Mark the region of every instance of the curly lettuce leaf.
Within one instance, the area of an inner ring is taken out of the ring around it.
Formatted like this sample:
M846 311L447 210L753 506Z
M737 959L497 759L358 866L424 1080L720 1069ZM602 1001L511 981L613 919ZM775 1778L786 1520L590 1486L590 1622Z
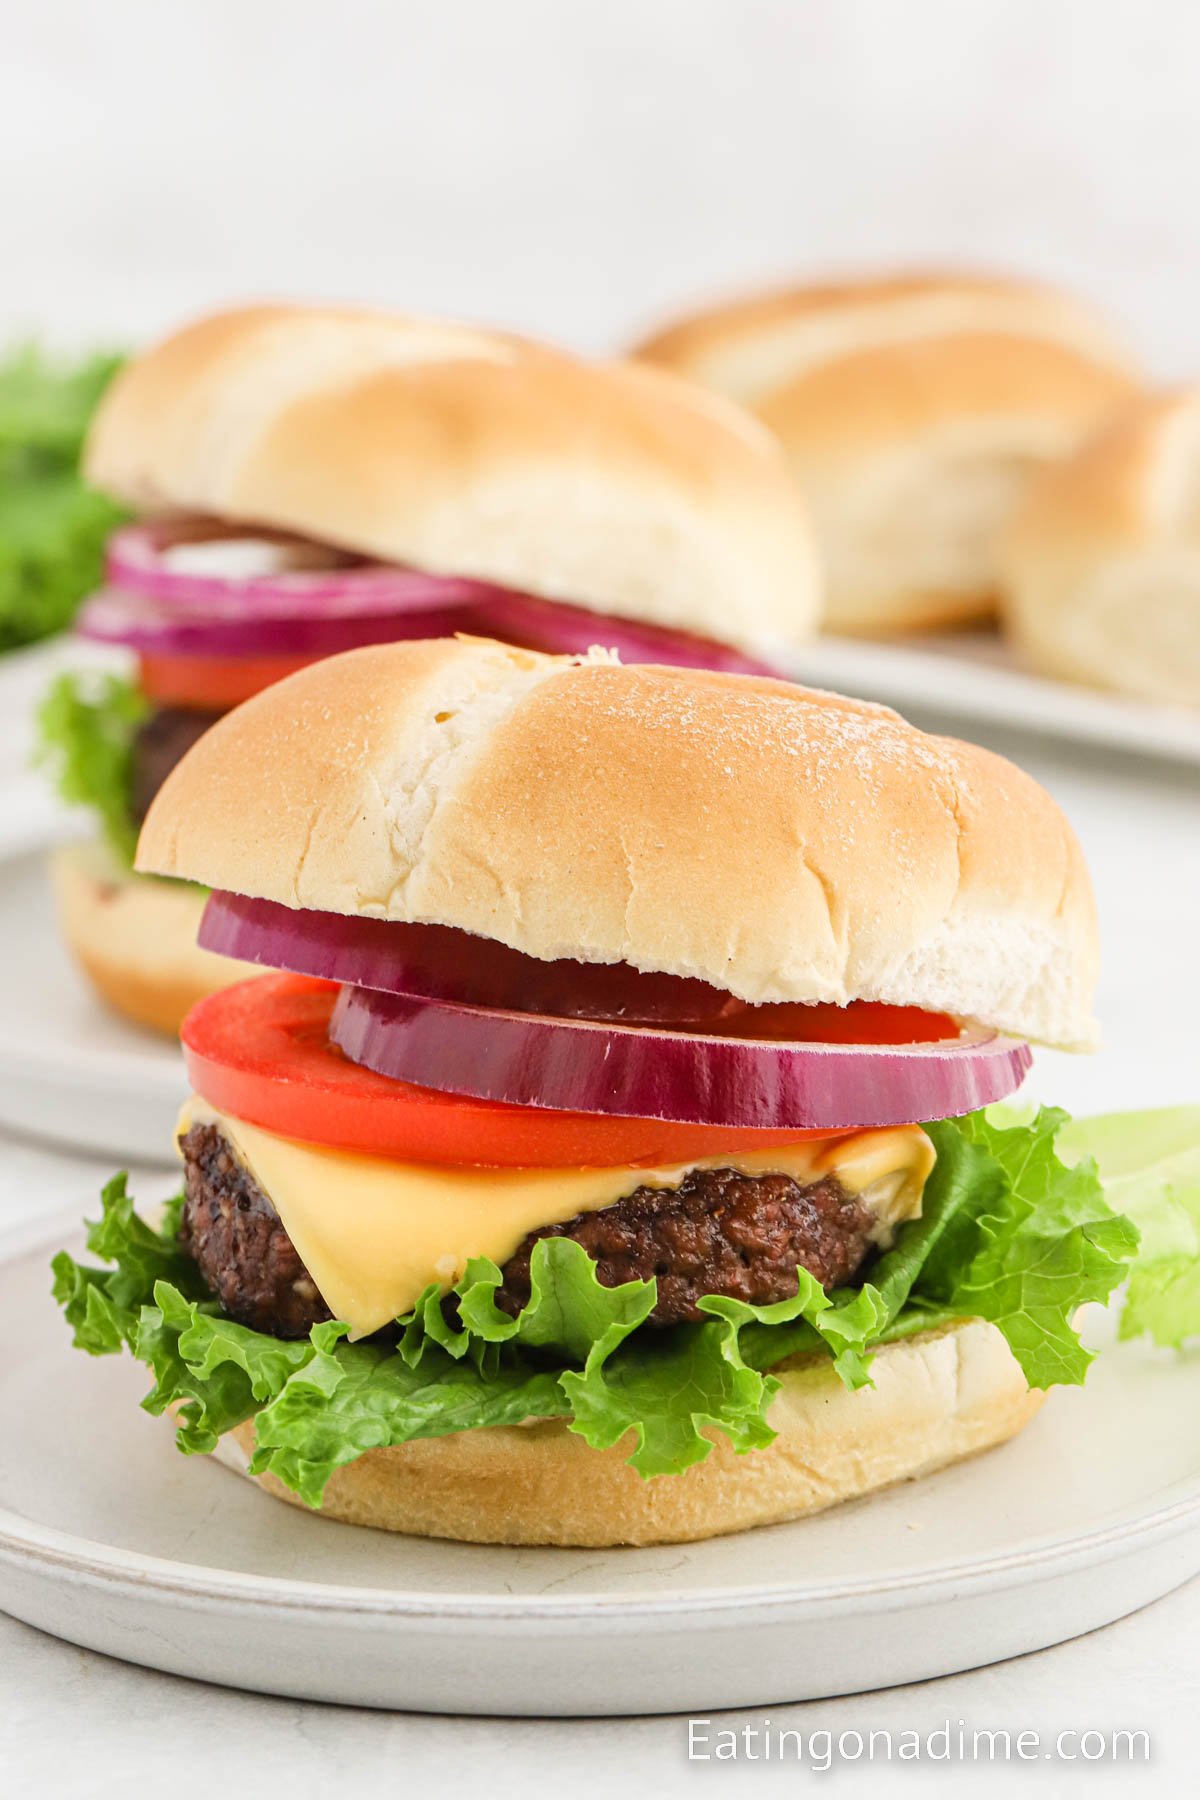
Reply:
M136 729L150 708L133 682L111 673L85 674L64 673L56 678L42 701L38 717L40 736L39 761L51 770L62 798L69 804L91 807L98 816L106 843L122 867L131 868L138 834L131 806L133 746Z
M911 1294L956 1315L988 1319L1002 1331L1031 1388L1082 1382L1093 1355L1082 1344L1072 1321L1077 1308L1089 1301L1104 1302L1125 1277L1138 1242L1136 1227L1109 1207L1092 1161L1066 1166L1055 1152L1055 1138L1068 1115L1044 1108L1028 1126L995 1125L983 1112L930 1126L943 1182L960 1170L968 1191L916 1276ZM976 1153L974 1172L962 1166ZM996 1169L1004 1177L998 1187L991 1176Z
M77 470L84 434L102 392L120 364L120 357L100 354L74 366L58 366L33 347L23 347L0 363L0 651L35 641L69 625L79 603L101 580L104 540L125 515L117 506L84 485Z
M1177 1348L1200 1336L1200 1105L1113 1114L1073 1121L1061 1133L1060 1142L1065 1158L1093 1157L1111 1203L1129 1218L1140 1232L1140 1244L1129 1281L1120 1323L1120 1337L1128 1339L1145 1335L1162 1347Z
M431 1286L392 1334L350 1344L341 1325L321 1324L303 1341L282 1341L225 1319L174 1242L172 1218L158 1232L137 1217L121 1178L105 1191L103 1218L89 1231L89 1248L113 1267L86 1269L63 1252L55 1261L55 1289L81 1348L101 1355L128 1347L155 1375L147 1409L177 1411L182 1450L210 1450L222 1432L253 1415L257 1441L254 1470L269 1470L314 1506L334 1470L372 1448L531 1419L560 1417L594 1449L623 1446L633 1467L646 1477L677 1473L708 1456L719 1432L741 1453L772 1442L769 1408L780 1381L771 1371L794 1356L826 1357L832 1374L852 1390L871 1382L871 1355L879 1346L967 1315L991 1319L1005 1335L1032 1386L1082 1381L1089 1359L1072 1328L1073 1311L1087 1300L1104 1299L1126 1274L1137 1231L1108 1207L1091 1163L1064 1164L1054 1150L1063 1115L1044 1112L1029 1124L1005 1125L981 1115L929 1126L939 1153L920 1219L905 1225L859 1286L828 1293L802 1268L794 1296L765 1306L714 1295L700 1299L701 1322L658 1331L646 1323L658 1291L653 1279L603 1287L584 1248L569 1238L542 1238L532 1254L530 1300L515 1316L496 1304L502 1270L483 1257L472 1261L450 1296Z

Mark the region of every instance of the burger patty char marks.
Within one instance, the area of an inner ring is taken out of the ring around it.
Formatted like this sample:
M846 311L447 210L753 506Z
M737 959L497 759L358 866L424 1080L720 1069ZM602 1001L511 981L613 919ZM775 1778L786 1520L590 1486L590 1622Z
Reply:
M235 1159L225 1138L214 1125L194 1125L180 1141L185 1173L185 1201L178 1234L181 1247L194 1259L205 1282L233 1320L273 1336L288 1339L306 1337L312 1326L331 1316L272 1205L253 1178Z
M795 1295L797 1264L803 1264L825 1288L842 1284L855 1273L869 1250L873 1216L831 1177L806 1186L783 1174L749 1176L724 1168L692 1170L676 1189L639 1188L610 1207L532 1232L504 1266L496 1304L515 1315L530 1295L530 1260L534 1244L543 1237L569 1237L580 1243L597 1266L598 1281L607 1286L656 1277L658 1298L647 1322L661 1327L704 1318L695 1304L703 1294L722 1294L760 1305ZM181 1138L186 1194L179 1239L230 1318L281 1338L297 1338L331 1316L268 1197L238 1162L217 1126L196 1124Z
M530 1259L535 1243L545 1237L569 1237L580 1244L596 1264L599 1283L611 1287L636 1279L657 1278L657 1300L647 1322L661 1327L705 1318L695 1304L704 1295L724 1295L759 1305L795 1296L797 1264L804 1265L825 1288L844 1284L858 1269L869 1249L873 1215L831 1177L807 1186L784 1174L745 1175L728 1168L691 1170L677 1189L639 1188L615 1205L530 1234L504 1268L496 1305L513 1315L523 1307L530 1295Z
M136 730L132 747L131 804L135 822L141 825L153 799L171 771L198 739L223 715L219 710L204 711L165 706L151 713Z

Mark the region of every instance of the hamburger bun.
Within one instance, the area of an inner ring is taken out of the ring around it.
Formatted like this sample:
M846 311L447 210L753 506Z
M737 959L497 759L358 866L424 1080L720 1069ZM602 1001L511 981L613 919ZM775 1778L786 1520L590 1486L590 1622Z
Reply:
M144 514L185 512L294 533L351 551L432 572L472 577L530 594L744 646L809 636L819 609L814 547L800 503L769 433L735 406L643 365L598 365L507 335L450 323L347 308L264 305L212 316L174 335L126 367L107 391L90 433L85 466L91 482Z
M149 880L122 871L102 847L96 843L66 847L56 852L51 861L52 884L61 931L77 963L106 1002L134 1022L176 1038L185 1013L204 996L256 972L237 962L198 948L195 939L207 896L194 887Z
M1031 666L1050 675L1121 691L1151 701L1200 706L1200 387L1143 398L1124 409L1068 459L1047 471L1031 490L1002 545L1002 603L1005 623L1016 647Z
M942 1467L1015 1436L1041 1406L1044 1395L1030 1388L1002 1336L992 1325L973 1319L921 1334L875 1352L872 1385L852 1393L844 1387L827 1357L797 1358L773 1371L781 1383L768 1417L778 1435L768 1448L738 1455L724 1435L713 1431L710 1456L677 1476L645 1481L624 1460L634 1448L630 1439L604 1451L593 1450L560 1419L481 1429L369 1451L332 1474L320 1513L336 1520L423 1536L512 1545L616 1546L692 1541L792 1519ZM216 1455L243 1475L254 1448L254 1424L248 1420L220 1440ZM270 1473L255 1478L271 1495L296 1505L304 1503Z
M1044 288L985 280L914 278L852 287L793 291L691 320L642 346L640 353L748 404L777 437L813 518L826 582L826 622L833 630L865 633L958 625L989 617L996 607L998 536L1038 470L1073 449L1096 421L1135 391L1129 368L1105 332L1079 304Z
M752 408L771 391L815 367L865 349L947 335L1001 334L1037 338L1117 368L1130 368L1129 354L1108 321L1076 298L1042 283L1008 277L945 270L867 276L824 284L793 285L714 306L664 327L637 345L633 353Z
M987 750L919 732L887 709L762 678L544 656L480 640L434 640L354 650L297 673L218 722L173 770L151 806L139 844L137 868L308 909L456 926L542 959L566 957L701 978L748 1001L881 1002L925 1007L1064 1047L1089 1043L1098 947L1093 899L1081 851L1063 815L1036 782Z

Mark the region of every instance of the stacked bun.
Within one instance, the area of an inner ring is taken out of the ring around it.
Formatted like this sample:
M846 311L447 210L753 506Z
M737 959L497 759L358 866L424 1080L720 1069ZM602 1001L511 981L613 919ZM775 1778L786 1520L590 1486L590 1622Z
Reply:
M1041 286L994 279L934 275L867 280L842 286L801 288L711 311L670 328L642 344L638 353L747 404L774 433L809 505L825 567L828 623L834 630L870 632L954 625L991 616L997 604L997 541L1040 468L1071 451L1100 419L1134 392L1132 373L1107 328L1078 303Z

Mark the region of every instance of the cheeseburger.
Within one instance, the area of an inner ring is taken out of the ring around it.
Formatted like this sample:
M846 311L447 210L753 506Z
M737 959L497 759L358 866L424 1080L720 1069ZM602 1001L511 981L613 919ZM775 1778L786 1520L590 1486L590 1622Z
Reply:
M59 856L55 883L65 935L96 986L120 1011L173 1034L190 1003L243 972L195 943L203 891L132 876L136 831L169 770L217 717L277 679L320 657L365 644L469 631L554 651L579 651L600 640L636 660L753 670L758 642L805 638L816 620L814 553L800 505L769 433L734 406L644 366L598 366L534 343L461 325L353 309L264 306L214 316L179 332L126 367L105 396L86 450L88 480L137 515L110 541L106 585L82 610L81 633L133 655L132 677L63 678L44 707L44 731L67 798L92 804L103 827L99 841Z
M1121 1281L1137 1234L1106 1205L1092 1167L1058 1162L1053 1112L1019 1124L983 1110L1016 1090L1030 1061L1027 1039L1074 1049L1090 1043L1097 946L1092 894L1075 836L1035 782L986 750L920 733L888 710L764 678L539 654L463 639L353 650L293 675L220 720L176 766L149 807L137 868L211 889L199 938L208 950L272 969L200 1001L182 1028L193 1093L177 1125L184 1191L156 1227L141 1220L118 1177L89 1241L111 1269L56 1259L56 1292L84 1350L130 1350L155 1371L148 1410L174 1414L183 1451L212 1452L276 1496L340 1520L432 1536L505 1543L601 1545L695 1539L798 1516L1002 1443L1034 1415L1048 1385L1082 1381L1088 1360L1071 1320Z

